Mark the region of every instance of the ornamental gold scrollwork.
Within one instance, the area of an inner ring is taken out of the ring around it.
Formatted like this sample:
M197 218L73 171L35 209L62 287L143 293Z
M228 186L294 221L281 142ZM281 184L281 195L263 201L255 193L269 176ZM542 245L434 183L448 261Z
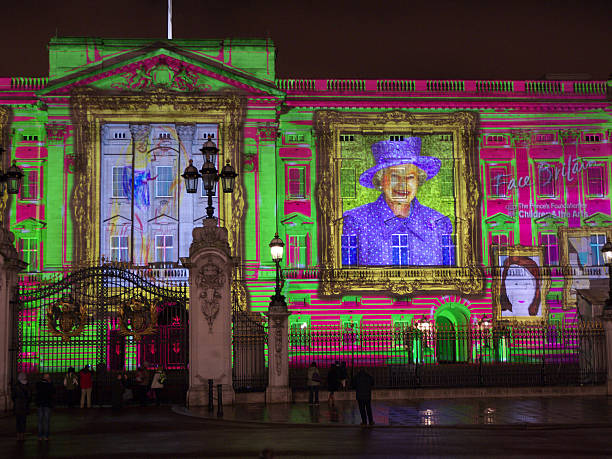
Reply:
M51 334L61 337L63 341L68 341L73 337L79 336L83 331L87 321L87 310L84 305L80 305L71 300L63 300L49 305L47 310L48 328Z
M155 303L149 303L146 299L142 298L133 298L127 303L120 306L119 312L120 334L126 336L133 336L136 341L140 341L142 336L156 333L158 316L157 307Z
M317 152L317 175L316 198L319 209L318 216L319 257L321 269L320 295L340 296L349 293L383 291L398 296L415 294L420 291L455 291L465 294L482 294L485 285L478 242L478 210L481 197L478 178L477 155L477 138L479 126L479 118L477 112L461 111L449 113L414 113L397 110L381 113L348 113L329 110L319 110L314 115L315 140ZM453 144L454 176L456 199L455 203L457 250L456 267L421 266L401 267L357 266L343 267L341 262L342 208L339 186L340 182L341 153L340 134L366 132L415 135L421 132L429 134L451 134Z
M70 102L72 118L75 130L75 164L74 183L71 199L71 212L75 227L80 229L74 236L74 263L100 259L100 217L99 212L101 152L100 141L100 126L105 123L145 124L162 123L186 124L193 123L209 123L218 125L223 160L230 160L235 167L242 165L242 129L246 108L246 98L238 94L212 95L201 93L182 94L162 88L157 88L144 92L122 91L118 93L86 87L78 87L71 92ZM233 193L223 197L219 210L219 216L229 230L228 239L233 258L241 258L244 243L243 224L245 209L245 193L241 171L238 176Z

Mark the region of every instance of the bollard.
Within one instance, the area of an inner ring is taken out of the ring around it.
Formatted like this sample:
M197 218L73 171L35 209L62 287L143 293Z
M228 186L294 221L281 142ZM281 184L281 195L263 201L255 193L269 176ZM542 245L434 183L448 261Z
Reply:
M208 409L209 413L214 411L213 402L213 393L214 389L213 384L213 379L208 379Z
M222 386L221 384L217 384L217 394L218 400L217 417L222 417L223 415L223 410L222 403L223 405L222 398Z

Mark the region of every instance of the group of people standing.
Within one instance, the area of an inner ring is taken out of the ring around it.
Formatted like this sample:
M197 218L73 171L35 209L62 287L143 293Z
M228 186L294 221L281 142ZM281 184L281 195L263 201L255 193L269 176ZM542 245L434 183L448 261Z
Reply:
M374 425L371 404L371 395L374 384L374 378L362 368L353 377L351 381L351 386L355 389L356 397L362 421L361 425ZM348 374L346 363L336 361L330 368L327 374L328 402L332 407L335 403L335 392L348 389ZM307 379L307 384L309 392L309 405L319 405L319 391L322 381L321 374L314 360L308 368Z
M17 440L21 441L25 439L26 424L32 400L36 403L38 414L38 440L49 440L51 410L56 402L56 391L49 373L43 374L32 392L26 373L20 372L12 389L12 397L16 422ZM114 411L123 406L124 402L133 398L142 405L146 404L148 398L155 398L158 407L163 399L163 391L166 381L166 374L162 368L156 368L151 379L148 370L144 367L140 367L134 376L134 380L131 384L126 372L119 373L113 382L112 391L112 405ZM72 408L76 405L80 390L80 408L92 408L92 391L94 375L88 364L77 373L72 366L67 371L63 379L65 402L68 408Z

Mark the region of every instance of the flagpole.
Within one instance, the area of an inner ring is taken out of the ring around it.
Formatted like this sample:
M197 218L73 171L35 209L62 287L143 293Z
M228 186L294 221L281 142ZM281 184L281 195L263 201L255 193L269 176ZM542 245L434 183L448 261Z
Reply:
M172 35L172 0L168 0L168 10L167 17L168 15L167 31L168 29L167 36L168 40L170 40L173 38Z

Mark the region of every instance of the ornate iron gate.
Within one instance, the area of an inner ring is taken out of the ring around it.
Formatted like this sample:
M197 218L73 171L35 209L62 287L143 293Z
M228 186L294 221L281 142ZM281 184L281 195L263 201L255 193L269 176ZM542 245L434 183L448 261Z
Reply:
M233 387L236 392L244 392L265 391L268 382L267 347L267 321L258 313L234 309L232 319L233 335Z
M50 373L59 388L63 388L61 383L63 375L70 366L78 370L89 364L94 372L93 404L108 404L111 399L111 386L116 373L126 371L129 377L139 367L163 367L168 377L164 391L168 401L184 403L187 386L188 348L188 288L186 283L155 279L156 270L108 264L57 275L51 280L44 281L43 274L22 276L20 283L19 300L13 303L15 320L13 350L14 372Z

